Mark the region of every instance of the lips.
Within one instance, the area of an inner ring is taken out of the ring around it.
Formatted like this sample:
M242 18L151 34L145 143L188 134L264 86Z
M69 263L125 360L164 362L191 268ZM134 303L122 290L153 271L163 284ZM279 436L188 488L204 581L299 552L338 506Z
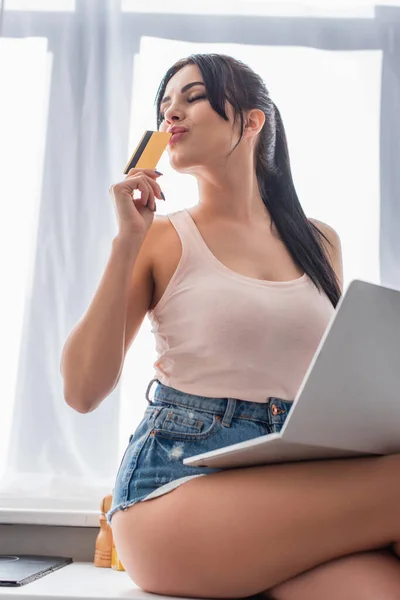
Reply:
M169 127L168 132L173 134L178 133L180 133L188 131L189 130L185 127L181 126L174 126L170 128Z
M181 140L186 133L188 133L188 131L183 129L182 131L176 132L172 135L169 141L169 145L174 144Z

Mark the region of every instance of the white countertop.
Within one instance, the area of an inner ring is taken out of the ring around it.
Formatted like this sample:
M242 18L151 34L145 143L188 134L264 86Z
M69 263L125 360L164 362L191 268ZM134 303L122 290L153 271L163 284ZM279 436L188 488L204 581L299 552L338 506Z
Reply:
M96 568L93 563L75 562L37 580L17 588L5 587L0 587L0 600L35 600L57 600L61 599L76 600L86 600L90 599L101 600L117 600L121 599L146 600L173 600L172 597L146 593L136 586L124 571L119 571L109 568ZM181 600L194 600L192 599L178 598Z

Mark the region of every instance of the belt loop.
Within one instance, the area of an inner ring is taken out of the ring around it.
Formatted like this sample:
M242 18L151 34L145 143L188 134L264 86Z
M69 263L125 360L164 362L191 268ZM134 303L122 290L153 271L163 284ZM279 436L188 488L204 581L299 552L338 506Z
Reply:
M158 380L157 378L153 378L149 383L145 394L146 399L150 405L152 402L150 398L149 397L149 393L152 385L155 381L159 381Z
M236 404L237 404L236 399L230 398L228 398L228 402L227 405L222 421L222 425L227 426L225 427L230 427L235 412Z

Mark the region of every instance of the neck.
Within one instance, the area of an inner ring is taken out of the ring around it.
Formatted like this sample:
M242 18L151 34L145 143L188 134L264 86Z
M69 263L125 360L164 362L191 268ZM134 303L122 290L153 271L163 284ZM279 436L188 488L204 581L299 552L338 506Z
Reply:
M195 174L197 181L199 193L199 202L196 209L198 214L213 220L217 219L251 225L269 220L269 215L261 196L255 171L255 166L247 161L234 160L236 164L220 165L211 169L209 165Z

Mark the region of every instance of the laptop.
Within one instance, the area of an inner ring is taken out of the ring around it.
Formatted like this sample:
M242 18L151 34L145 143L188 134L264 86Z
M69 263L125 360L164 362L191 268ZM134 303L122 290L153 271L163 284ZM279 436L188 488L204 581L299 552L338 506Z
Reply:
M0 586L15 587L21 586L36 580L61 568L73 562L72 558L29 555L0 555Z
M400 291L360 280L353 280L340 299L335 312L323 336L284 424L280 432L266 435L183 459L184 465L220 468L231 468L276 463L392 454L400 452Z

